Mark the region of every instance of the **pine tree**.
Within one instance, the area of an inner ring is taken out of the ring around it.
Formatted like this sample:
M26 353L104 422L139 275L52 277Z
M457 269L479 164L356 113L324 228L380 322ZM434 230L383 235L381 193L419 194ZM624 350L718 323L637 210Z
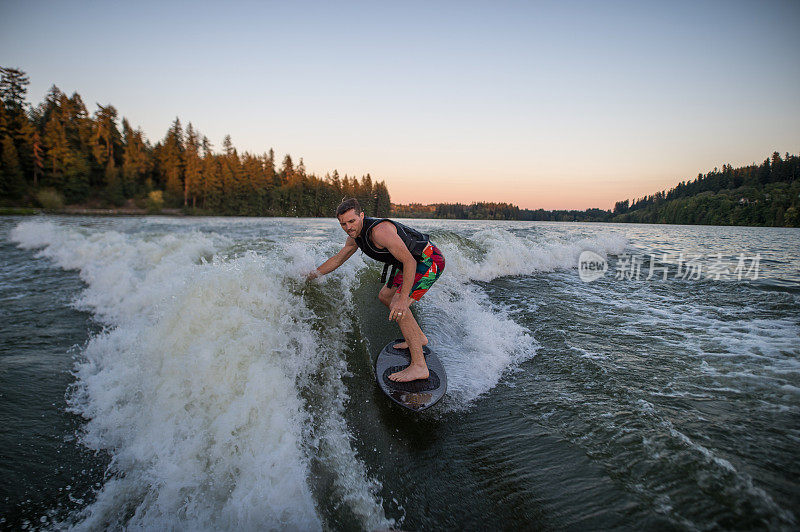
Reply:
M5 106L6 133L13 141L16 154L14 170L9 169L11 182L16 182L18 176L16 168L22 173L22 182L13 186L18 188L17 193L21 195L25 187L25 176L33 176L33 139L34 129L26 111L27 105L25 101L29 79L21 69L0 67L0 98Z
M2 171L0 185L0 195L6 196L16 199L22 196L24 189L24 177L14 142L10 135L4 135L1 140L2 144L0 154L0 170Z
M202 168L203 183L202 190L203 200L202 204L203 208L215 213L219 213L223 207L224 197L224 192L220 175L219 162L211 150L211 146L207 138L204 136L202 145L203 149Z
M226 135L223 140L223 154L221 155L219 165L220 177L223 193L223 209L226 214L233 215L242 214L246 203L246 193L240 159L237 151L233 145L230 135Z
M19 118L19 123L14 140L19 154L20 163L24 174L28 180L33 181L35 169L34 148L34 139L36 132L35 128L25 112Z
M272 175L272 188L273 190L281 185L279 173L276 170L275 160L276 161L274 150L270 148L265 162L266 168L267 173Z
M200 190L200 186L202 178L202 163L199 152L200 146L200 142L197 133L190 122L187 127L184 157L185 166L184 171L184 207L187 207L190 196L192 200L192 207L196 208L196 200Z
M13 68L0 67L0 97L10 113L19 113L24 111L25 103L25 98L27 91L27 85L29 85L29 79L22 70Z
M69 98L62 96L62 102L63 115L67 131L67 138L71 148L75 152L79 154L80 158L86 161L91 165L93 160L92 149L95 125L93 121L90 117L87 109L79 94L76 92Z
M268 153L263 154L261 158L261 163L263 178L263 189L261 201L262 205L262 212L267 212L270 207L270 199L272 191L275 186L275 177L274 154L273 150L271 148Z
M375 187L375 217L389 217L391 210L391 202L389 193L384 181L379 181Z
M39 131L43 130L45 126L50 119L52 114L58 110L60 105L60 100L63 95L62 91L54 84L49 90L44 99L35 110L33 114L34 120L33 119L34 124Z
M45 151L45 180L47 184L61 190L65 183L66 163L70 153L66 129L60 119L59 112L52 112L44 130L43 144Z
M370 215L374 215L375 211L375 201L372 180L370 174L363 176L361 181L357 198L365 212L370 213Z
M133 130L127 120L123 118L123 144L121 173L123 194L127 197L131 197L147 188L146 184L150 176L152 165L151 159L141 129Z
M38 187L39 179L43 172L43 152L40 135L38 131L34 132L33 145L33 161L34 165L33 174L33 183L34 187Z
M235 149L232 142L231 136L228 133L223 140L223 151L225 155L230 156L234 154L236 150Z
M235 169L233 165L232 154L226 154L220 157L219 170L220 182L222 186L223 198L223 212L226 214L236 214L238 210L238 186Z
M179 118L176 117L165 138L159 157L159 164L162 181L164 184L167 197L167 202L173 205L178 205L183 195L183 171L184 163L183 159L184 143L183 131Z
M81 152L70 150L67 154L64 164L64 190L65 198L68 203L80 203L86 200L90 193L91 187L89 177L91 169L91 165L88 158Z
M117 163L116 158L121 152L122 139L116 125L117 115L116 109L112 105L103 106L99 104L93 121L92 152L96 165L93 179L91 184L98 187L111 186L111 193L114 198L118 198L119 182L116 169Z
M288 153L284 158L280 172L280 181L281 185L290 184L294 182L294 165L291 157Z
M331 183L335 190L337 196L342 196L342 183L339 175L338 170L334 169L331 179Z

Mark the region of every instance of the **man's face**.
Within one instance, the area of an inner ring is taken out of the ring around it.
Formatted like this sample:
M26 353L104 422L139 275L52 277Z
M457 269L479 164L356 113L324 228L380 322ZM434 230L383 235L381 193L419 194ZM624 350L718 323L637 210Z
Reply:
M354 208L337 217L341 226L349 236L354 238L359 235L363 226L364 212L356 214Z

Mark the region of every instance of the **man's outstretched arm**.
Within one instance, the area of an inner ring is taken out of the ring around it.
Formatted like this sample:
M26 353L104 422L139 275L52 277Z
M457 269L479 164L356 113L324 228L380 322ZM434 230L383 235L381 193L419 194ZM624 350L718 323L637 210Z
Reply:
M358 248L358 247L355 241L352 237L348 237L346 242L342 249L306 276L309 280L331 272L340 266L352 256Z

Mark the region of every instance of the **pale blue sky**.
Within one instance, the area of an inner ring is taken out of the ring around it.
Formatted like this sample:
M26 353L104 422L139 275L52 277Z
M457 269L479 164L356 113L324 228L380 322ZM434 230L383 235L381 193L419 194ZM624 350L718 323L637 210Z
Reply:
M78 91L93 112L95 102L112 104L135 126L140 125L153 143L162 138L174 117L192 123L218 147L227 133L241 151L262 152L272 147L279 156L303 157L309 172L371 175L387 182L394 202L507 201L529 208L611 208L614 201L653 193L725 163L740 165L762 160L773 151L800 153L800 2L348 2L53 2L0 0L0 65L23 68L30 77L29 101L39 103L52 83L68 93Z

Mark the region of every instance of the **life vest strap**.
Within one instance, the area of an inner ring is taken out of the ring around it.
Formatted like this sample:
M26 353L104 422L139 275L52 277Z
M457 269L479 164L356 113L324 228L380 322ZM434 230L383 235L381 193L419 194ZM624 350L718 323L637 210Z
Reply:
M398 267L396 265L392 265L388 263L385 263L381 277L381 284L386 283L388 287L392 280L393 280L395 276L398 271ZM391 265L391 272L388 277L388 283L387 280L387 273Z

